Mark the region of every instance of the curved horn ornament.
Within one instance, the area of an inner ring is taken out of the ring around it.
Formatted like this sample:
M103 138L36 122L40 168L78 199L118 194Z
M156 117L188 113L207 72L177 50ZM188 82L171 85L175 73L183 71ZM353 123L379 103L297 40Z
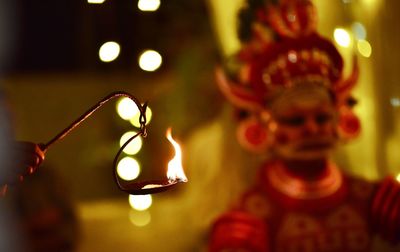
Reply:
M220 89L226 98L234 105L240 108L253 111L256 110L261 110L263 106L263 102L261 98L254 93L251 89L247 89L242 85L236 83L228 79L225 73L221 67L217 67L215 73L216 77L216 81Z

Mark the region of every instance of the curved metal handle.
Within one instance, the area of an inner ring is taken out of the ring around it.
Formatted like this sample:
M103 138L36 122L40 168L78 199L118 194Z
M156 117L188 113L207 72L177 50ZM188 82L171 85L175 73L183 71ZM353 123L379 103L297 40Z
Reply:
M121 91L116 92L112 93L105 97L78 118L53 138L45 144L39 144L40 148L45 153L51 145L58 141L62 139L78 126L81 123L94 113L97 110L102 106L109 101L114 98L124 96L122 97L127 97L134 101L139 110L140 114L139 120L140 126L139 134L137 135L142 135L146 138L147 133L145 125L146 125L146 116L145 114L147 106L147 102L142 105L137 98L128 93ZM131 139L126 142L129 142L133 139Z

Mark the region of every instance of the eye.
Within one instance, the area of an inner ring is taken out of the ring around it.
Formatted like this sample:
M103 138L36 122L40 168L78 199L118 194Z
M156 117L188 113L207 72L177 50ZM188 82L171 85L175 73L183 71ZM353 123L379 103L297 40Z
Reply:
M300 126L304 124L305 120L306 119L302 116L292 116L288 117L284 117L279 119L279 122L285 125L294 127L296 126Z
M326 123L330 121L331 121L331 120L333 116L331 114L327 113L320 113L316 115L315 119L318 125L319 124L321 125Z

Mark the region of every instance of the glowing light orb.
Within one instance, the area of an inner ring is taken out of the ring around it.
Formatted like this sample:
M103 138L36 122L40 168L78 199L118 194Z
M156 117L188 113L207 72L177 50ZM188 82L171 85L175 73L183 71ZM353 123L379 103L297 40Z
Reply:
M137 113L139 118L140 113L138 108L135 103L135 102L130 99L126 97L124 97L117 102L116 107L117 112L120 117L125 120L131 120Z
M132 224L138 227L143 227L147 225L151 222L151 214L147 211L136 211L132 209L131 209L129 213L129 219Z
M400 175L399 173L396 177L396 179L400 184Z
M130 123L134 126L139 128L140 126L139 120L140 114L139 110L136 111L138 112L134 114L130 119ZM146 126L149 123L152 117L152 112L149 106L148 108L147 106L146 111Z
M149 208L152 204L152 196L149 194L145 195L129 195L129 203L132 208L139 211L143 211Z
M394 97L390 99L390 102L393 107L400 107L400 98L396 97ZM400 174L399 175L400 177Z
M88 0L86 1L90 4L101 4L105 2L105 0Z
M130 155L133 155L139 152L142 146L142 140L140 136L139 136L134 139L124 148L123 152ZM121 148L123 144L136 134L138 133L134 131L129 131L122 135L122 136L120 139L120 146Z
M372 52L372 48L369 42L365 40L359 40L357 43L357 48L360 54L365 57L367 58L371 56Z
M137 178L140 172L140 165L136 159L129 157L125 157L119 161L117 167L117 172L118 176L124 180L128 181L133 180Z
M160 0L139 0L138 3L138 8L142 11L155 11L159 8L160 4Z
M99 52L99 57L101 61L106 62L110 62L116 59L119 55L120 51L120 47L118 43L111 41L105 43L100 47Z
M351 37L347 30L346 30L342 28L336 28L334 31L334 38L337 44L338 44L343 47L349 47L351 43Z
M365 28L363 24L359 22L354 22L352 25L352 29L355 36L358 40L365 40L367 35L366 29Z
M158 69L161 66L162 62L162 58L160 54L156 51L152 50L145 50L139 57L139 65L142 70L147 71L154 71Z

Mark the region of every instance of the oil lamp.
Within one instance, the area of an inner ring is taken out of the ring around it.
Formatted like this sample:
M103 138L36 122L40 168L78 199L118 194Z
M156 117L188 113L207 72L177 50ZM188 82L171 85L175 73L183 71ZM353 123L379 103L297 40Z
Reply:
M120 189L130 194L139 195L147 194L151 194L165 191L171 188L181 182L187 182L187 179L183 171L182 163L181 162L182 158L182 154L181 149L179 145L172 137L171 132L171 128L167 128L166 137L173 146L175 150L175 156L168 162L167 179L144 181L140 182L122 183L118 178L116 167L117 162L120 154L123 150L126 145L136 137L140 135L140 131L126 142L122 145L114 159L113 165L114 177L115 181ZM143 114L145 113L145 110L142 110Z
M175 149L175 157L170 161L168 165L167 178L159 180L143 181L135 181L125 182L121 181L117 173L117 162L121 153L128 144L134 139L139 136L146 137L147 133L146 128L146 114L147 102L142 105L141 104L138 99L128 93L122 91L118 91L110 94L104 98L88 110L82 115L49 141L47 143L38 145L43 154L40 158L38 165L43 161L44 155L51 145L62 139L103 105L114 98L123 96L132 100L138 108L140 113L139 120L140 127L138 132L133 136L131 137L121 146L116 155L113 162L113 177L120 190L130 194L138 195L159 193L170 189L179 183L188 181L184 174L181 162L181 151L179 145L172 138L170 128L167 132L167 137Z

